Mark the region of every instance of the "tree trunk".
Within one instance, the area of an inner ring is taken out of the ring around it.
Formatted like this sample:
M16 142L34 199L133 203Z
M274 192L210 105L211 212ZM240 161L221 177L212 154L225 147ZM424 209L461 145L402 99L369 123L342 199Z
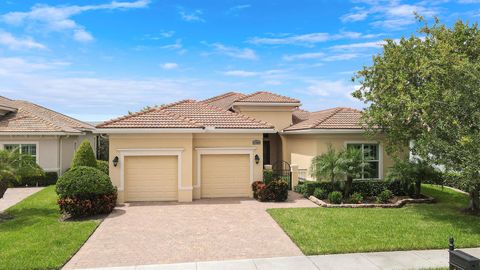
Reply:
M415 197L418 198L420 197L421 193L421 181L419 180L418 179L415 183Z
M480 193L478 189L474 189L469 193L470 195L470 202L469 209L473 212L480 212Z
M345 198L349 198L350 194L352 189L353 177L349 176L347 176L347 180L345 184L344 196Z
M1 179L0 180L0 199L2 199L8 187L8 186L7 182Z

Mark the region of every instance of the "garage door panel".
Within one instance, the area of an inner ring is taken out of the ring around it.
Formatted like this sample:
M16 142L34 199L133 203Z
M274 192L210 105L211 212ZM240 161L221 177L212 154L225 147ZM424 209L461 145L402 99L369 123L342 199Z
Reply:
M250 194L250 156L243 154L240 155L229 154L225 155L203 155L201 165L201 183L202 197L248 197Z
M138 156L133 157L125 157L125 193L126 201L173 201L177 200L178 192L178 162L176 156Z

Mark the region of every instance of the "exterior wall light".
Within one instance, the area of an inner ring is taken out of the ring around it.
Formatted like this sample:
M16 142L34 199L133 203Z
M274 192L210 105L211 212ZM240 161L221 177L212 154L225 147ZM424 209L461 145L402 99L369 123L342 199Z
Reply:
M260 158L257 153L254 158L255 159L255 163L258 164L259 164L260 160Z
M115 168L116 167L117 167L119 160L118 156L114 156L116 157L112 160L112 162Z

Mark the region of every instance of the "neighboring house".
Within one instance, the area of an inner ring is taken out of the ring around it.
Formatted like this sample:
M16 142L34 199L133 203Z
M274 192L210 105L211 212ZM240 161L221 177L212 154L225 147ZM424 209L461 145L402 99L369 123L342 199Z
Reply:
M47 172L56 172L60 175L69 168L75 151L77 147L84 140L88 138L95 150L96 136L93 134L94 126L88 124L62 114L29 102L20 100L13 100L0 96L0 149L12 150L17 149L22 153L31 155L35 157L39 165Z
M110 175L119 192L119 202L130 201L175 201L188 202L194 199L217 197L252 197L251 182L263 179L263 165L289 163L293 168L298 167L300 175L305 179L309 178L309 169L312 158L326 151L329 144L338 149L351 145L362 148L371 165L372 171L369 178L383 178L386 170L393 163L386 154L381 141L367 139L359 122L361 112L350 108L336 108L314 112L309 112L299 109L301 105L299 100L267 92L257 92L250 95L230 92L202 101L186 100L111 120L97 126L97 133L109 134Z

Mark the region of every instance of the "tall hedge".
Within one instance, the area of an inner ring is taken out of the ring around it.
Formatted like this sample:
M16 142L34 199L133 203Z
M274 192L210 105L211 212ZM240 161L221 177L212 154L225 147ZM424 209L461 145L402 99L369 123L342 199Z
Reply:
M84 140L79 147L76 152L72 161L71 168L82 166L97 168L97 163L93 149L91 146L90 142L88 140Z

